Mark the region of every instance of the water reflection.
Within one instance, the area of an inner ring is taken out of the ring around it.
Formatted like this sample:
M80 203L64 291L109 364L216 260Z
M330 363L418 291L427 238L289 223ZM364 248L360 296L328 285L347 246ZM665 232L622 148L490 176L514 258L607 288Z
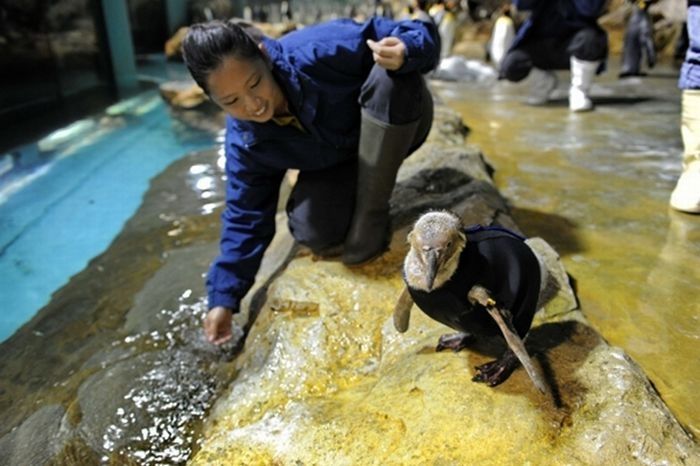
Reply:
M176 310L160 310L160 316L167 324L164 330L146 331L127 336L113 349L130 354L143 354L128 363L137 366L141 375L132 379L118 392L114 393L112 415L108 415L110 406L103 407L101 411L107 423L101 435L102 462L108 463L115 458L134 458L144 465L167 464L182 464L189 458L195 445L198 423L207 412L217 392L219 382L213 369L227 358L235 343L231 342L223 348L215 348L204 340L201 330L201 321L206 309L204 299L191 301L191 290L186 290L180 298L182 303ZM239 326L234 331L234 342L243 336ZM115 367L117 373L123 374L129 370ZM147 347L153 350L144 352Z
M220 160L224 158L220 156L216 166L208 164L195 164L190 167L187 178L187 183L200 199L205 200L215 198L220 193L224 191L225 176L221 172L221 165ZM225 201L221 200L216 202L211 202L201 205L200 212L204 215L211 215L217 208L222 207Z
M158 94L150 91L112 108L107 113L80 121L49 136L38 143L33 143L16 149L12 169L0 179L0 272L4 280L0 285L0 300L6 308L0 319L0 342L8 337L50 299L50 294L67 281L70 276L84 268L87 261L106 248L140 204L150 178L174 160L199 147L209 147L220 128L210 132L193 129L186 123L170 118L169 111ZM192 111L190 118L213 127L217 122ZM213 203L211 182L206 194Z

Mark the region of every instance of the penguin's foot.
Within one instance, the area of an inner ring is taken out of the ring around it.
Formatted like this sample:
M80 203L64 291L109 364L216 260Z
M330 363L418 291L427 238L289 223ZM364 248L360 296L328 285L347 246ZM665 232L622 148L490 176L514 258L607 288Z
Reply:
M492 387L500 384L505 381L518 366L519 362L516 356L511 350L508 350L498 359L476 367L477 374L472 379L471 381L485 383Z
M457 333L453 334L448 334L440 336L438 343L436 347L436 351L441 351L445 349L450 349L455 352L457 352L469 346L473 342L475 338L472 334L466 333Z

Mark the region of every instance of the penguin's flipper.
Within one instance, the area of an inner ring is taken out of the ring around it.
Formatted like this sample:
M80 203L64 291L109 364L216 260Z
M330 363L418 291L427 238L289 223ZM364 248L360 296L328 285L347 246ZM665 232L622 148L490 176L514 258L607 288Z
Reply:
M395 306L393 317L394 326L398 332L403 333L407 331L409 327L410 314L413 304L413 300L407 287L404 288Z
M522 340L513 326L512 321L512 314L507 309L499 308L488 290L479 285L475 285L468 293L468 299L473 303L481 304L487 311L498 325L510 350L500 359L490 364L486 364L476 369L480 372L473 380L486 382L494 386L506 380L513 368L512 363L516 360L511 357L513 353L523 366L537 389L544 394L550 394L550 390L546 383L541 369L529 355Z

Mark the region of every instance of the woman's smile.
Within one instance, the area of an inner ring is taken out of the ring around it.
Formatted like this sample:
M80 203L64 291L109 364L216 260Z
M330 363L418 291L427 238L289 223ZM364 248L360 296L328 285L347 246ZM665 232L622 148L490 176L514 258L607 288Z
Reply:
M262 59L248 60L230 56L223 59L220 65L210 73L208 80L210 96L216 104L236 119L263 123L269 121L279 109L283 112L286 107L286 99L280 87L274 78L266 61Z
M253 112L253 114L252 115L257 118L258 117L262 116L266 111L267 109L267 104L263 104L258 111Z

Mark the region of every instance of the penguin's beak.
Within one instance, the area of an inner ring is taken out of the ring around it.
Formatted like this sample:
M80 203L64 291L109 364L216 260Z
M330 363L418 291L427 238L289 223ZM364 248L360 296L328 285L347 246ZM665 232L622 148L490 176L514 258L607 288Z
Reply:
M427 276L427 289L432 290L435 278L436 278L438 267L439 252L435 249L431 249L426 252Z

